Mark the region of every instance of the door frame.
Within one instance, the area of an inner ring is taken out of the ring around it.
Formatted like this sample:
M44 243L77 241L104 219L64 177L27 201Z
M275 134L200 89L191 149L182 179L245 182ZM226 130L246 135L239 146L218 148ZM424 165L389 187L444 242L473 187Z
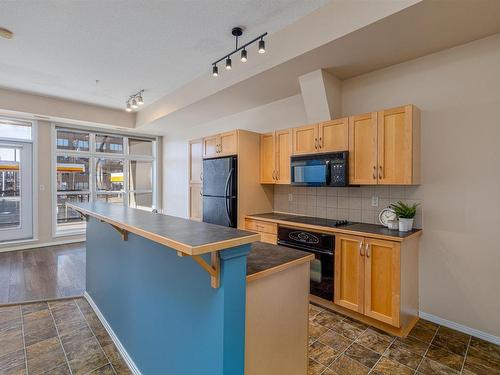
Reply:
M15 122L17 121L31 124L31 140L24 140L8 138L0 138L0 142L9 143L15 142L20 143L31 143L32 161L32 171L31 175L32 181L32 234L31 238L15 240L8 240L0 243L0 252L10 250L7 248L13 245L17 245L27 243L27 244L39 241L39 222L38 214L39 210L38 205L38 171L39 167L38 162L38 121L29 119L4 116L0 112L0 120L6 120ZM45 186L45 189L51 188L50 183L49 186Z

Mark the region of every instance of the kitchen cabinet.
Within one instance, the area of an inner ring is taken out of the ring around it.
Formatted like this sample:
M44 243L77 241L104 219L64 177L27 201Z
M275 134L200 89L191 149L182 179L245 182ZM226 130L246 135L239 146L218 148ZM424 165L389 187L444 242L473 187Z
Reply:
M245 229L249 231L257 232L261 234L261 242L264 242L273 244L277 244L277 238L278 224L274 223L247 218L245 218Z
M420 180L420 111L414 106L409 105L400 107L349 117L349 154L350 174L349 183L355 185L405 185L418 184Z
M202 152L204 143L204 140L199 139L197 140L193 140L189 142L189 194L190 198L189 203L189 218L193 220L202 221L202 198L201 194L202 176Z
M292 144L292 137L291 130L287 129L264 134L261 135L261 153L260 157L261 169L261 175L260 182L263 184L290 184L290 160Z
M357 312L395 327L400 327L400 308L401 296L400 291L401 263L400 258L401 246L399 242L346 235L336 235L335 270L335 303L343 307Z
M315 124L309 125L293 129L293 155L333 152L346 151L349 145L348 140L349 129L348 124L348 117Z
M234 155L238 153L238 141L237 130L231 131L203 138L203 158L220 157L225 156Z

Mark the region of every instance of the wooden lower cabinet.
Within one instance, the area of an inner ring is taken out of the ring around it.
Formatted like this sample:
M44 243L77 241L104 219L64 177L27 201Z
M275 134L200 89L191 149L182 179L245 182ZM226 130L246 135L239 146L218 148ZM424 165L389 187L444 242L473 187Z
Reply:
M277 244L277 238L278 224L265 221L257 220L253 219L245 218L245 229L250 231L257 232L261 234L261 241L267 243L273 244Z
M338 305L395 327L400 327L401 297L401 244L397 242L346 235L336 234L335 263L335 293L334 302ZM409 287L417 288L416 284ZM418 268L418 263L413 265Z

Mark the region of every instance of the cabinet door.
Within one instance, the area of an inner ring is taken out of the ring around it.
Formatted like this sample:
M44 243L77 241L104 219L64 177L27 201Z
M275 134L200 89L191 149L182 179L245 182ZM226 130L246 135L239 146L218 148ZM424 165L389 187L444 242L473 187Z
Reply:
M377 184L377 112L361 115L349 117L349 180L350 184L364 185L370 185Z
M190 184L190 219L200 221L202 220L202 205L201 188L201 184L197 183L192 183L194 184Z
M318 152L318 124L314 124L293 129L293 155L310 154Z
M189 145L190 159L190 183L201 183L202 175L202 156L203 140L193 140L195 141L190 141Z
M324 122L319 124L319 152L333 152L344 151L348 150L349 145L348 138L348 118L344 118L340 119Z
M237 153L237 131L235 130L236 131L232 131L220 134L220 141L219 156L236 155Z
M277 171L276 182L278 184L290 184L290 158L292 150L292 133L290 129L286 130L276 131L275 136L276 162L276 173Z
M212 136L203 138L203 157L206 158L213 157L218 155L219 145L220 140L219 135L216 135Z
M412 184L412 167L413 163L412 158L413 154L412 145L412 105L381 111L378 114L378 178L380 184Z
M394 326L399 327L400 323L399 314L400 316L400 244L396 242L373 239L365 239L365 304L364 311L365 315Z
M363 311L364 268L363 245L363 237L344 235L336 235L335 258L335 267L334 302L339 305L352 310L362 313Z
M274 133L268 133L260 135L260 183L265 184L273 184L275 181L276 170L275 165L275 151L274 146L275 142Z

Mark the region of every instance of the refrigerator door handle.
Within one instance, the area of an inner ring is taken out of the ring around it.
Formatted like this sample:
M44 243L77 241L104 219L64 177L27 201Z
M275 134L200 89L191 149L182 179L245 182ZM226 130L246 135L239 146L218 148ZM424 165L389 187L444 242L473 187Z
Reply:
M233 225L229 208L229 200L232 198L230 198L228 190L229 190L229 184L232 176L234 172L234 168L231 168L226 181L225 192L225 205L227 218L229 222L230 227L233 227Z

